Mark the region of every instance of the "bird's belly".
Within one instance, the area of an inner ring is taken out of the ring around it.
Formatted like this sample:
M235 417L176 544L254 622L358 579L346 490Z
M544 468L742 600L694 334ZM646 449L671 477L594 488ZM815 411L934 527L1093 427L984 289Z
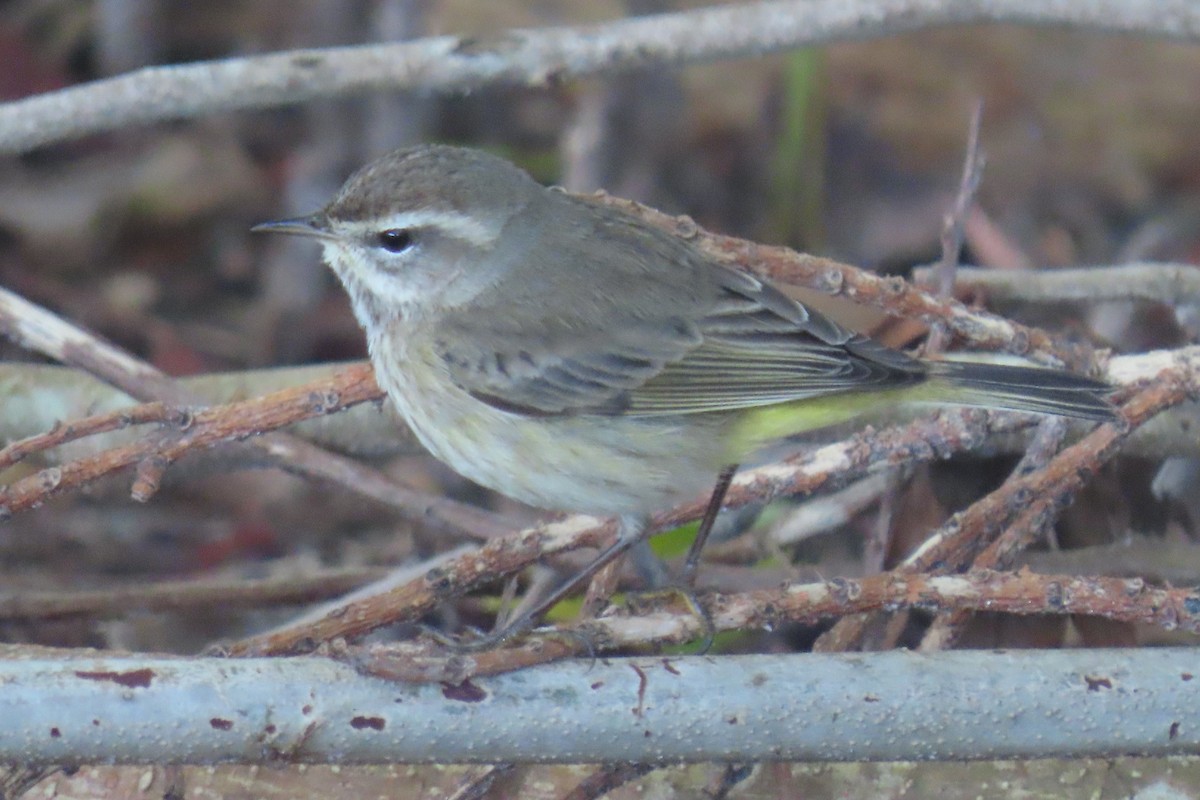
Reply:
M422 444L435 456L472 481L523 502L542 508L598 514L646 514L697 495L713 483L723 449L716 420L701 420L697 415L677 418L629 418L604 416L530 417L499 410L467 394L435 371L439 365L425 364L425 368L377 370L378 380Z

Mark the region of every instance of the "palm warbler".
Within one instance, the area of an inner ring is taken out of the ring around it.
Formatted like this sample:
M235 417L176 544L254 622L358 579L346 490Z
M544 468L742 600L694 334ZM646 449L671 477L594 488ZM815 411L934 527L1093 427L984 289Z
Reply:
M553 595L555 600L640 538L648 515L711 486L715 474L777 438L838 423L873 407L908 402L978 406L1106 420L1113 416L1105 384L1056 370L977 363L920 361L847 330L755 277L719 266L690 243L610 207L542 187L511 163L481 152L444 146L420 146L387 155L355 173L325 209L309 217L263 224L255 229L315 237L347 292L364 331L379 383L428 450L472 481L537 507L620 516L621 536L585 572Z

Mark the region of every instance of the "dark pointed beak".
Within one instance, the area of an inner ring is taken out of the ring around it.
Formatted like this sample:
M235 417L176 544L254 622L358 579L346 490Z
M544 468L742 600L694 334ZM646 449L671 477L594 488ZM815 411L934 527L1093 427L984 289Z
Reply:
M251 232L277 233L322 238L331 238L332 236L323 217L319 215L274 221L257 224L251 228Z

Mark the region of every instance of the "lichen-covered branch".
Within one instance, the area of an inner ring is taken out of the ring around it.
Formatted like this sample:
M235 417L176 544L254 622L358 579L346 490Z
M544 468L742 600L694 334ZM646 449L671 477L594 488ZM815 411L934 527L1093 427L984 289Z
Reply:
M703 595L700 600L716 631L775 629L785 623L815 624L831 618L854 619L856 615L915 609L953 614L984 611L1022 615L1084 615L1200 634L1200 593L1195 589L1153 588L1140 578L1129 579L1035 574L1031 572L1003 573L982 570L958 575L927 575L894 571L856 579L837 579L744 593ZM632 648L658 647L695 641L709 633L703 620L686 605L678 602L678 607L624 610L555 630L540 632L528 640L492 650L467 653L448 652L441 644L426 640L348 651L340 656L367 672L400 681L457 683L482 675L498 674L556 660Z
M81 368L139 399L159 401L181 408L204 404L181 384L150 365L10 291L0 288L0 333L21 345ZM372 468L324 450L292 435L260 428L246 432L251 447L267 462L309 477L339 484L358 494L395 507L414 519L435 522L486 538L497 533L495 521L485 513L438 497L430 497L406 488ZM25 497L55 492L61 483L63 472L78 471L84 483L92 479L81 476L110 474L98 460L105 454L100 454L84 467L67 464L41 473L42 488L23 486L18 493ZM139 462L135 493L153 493L164 469L157 453ZM353 374L352 383L359 402L383 397L368 366L354 365L346 368ZM316 405L341 406L345 397L327 405L318 399ZM11 486L7 491L10 500L14 499Z
M84 430L116 427L123 419L160 422L164 427L131 442L27 475L0 489L0 514L7 516L39 506L52 496L84 486L128 468L135 468L132 495L143 502L156 492L165 469L188 453L203 451L216 445L265 435L301 420L327 414L380 398L370 365L361 362L347 366L325 379L284 389L262 397L185 412L156 403L108 413L56 428L47 434L19 442L0 452L0 460L13 455L28 455L41 446L51 446L67 439L75 426ZM388 499L415 520L433 516L483 539L495 533L500 524L485 512L442 497L431 496L389 482L385 487ZM285 446L290 446L290 437L284 437Z
M130 410L139 402L130 395L81 369L55 365L10 362L0 363L0 442L10 442L40 435L91 416ZM301 421L285 429L314 444L347 455L371 458L413 454L422 450L404 424L386 403L365 403L335 414ZM187 407L218 405L268 394L290 387L326 379L348 363L260 369L189 376L175 379L193 400ZM136 430L120 426L108 432L95 432L85 437L74 436L58 448L28 454L40 465L51 466L130 442L137 436ZM253 464L244 457L234 458L225 459L233 466ZM259 460L269 461L264 454Z
M995 567L1028 542L1029 533L1051 523L1088 479L1117 452L1128 433L1166 408L1182 403L1200 387L1200 363L1190 359L1162 372L1121 406L1121 424L1106 423L1047 462L1043 467L1027 475L1015 474L999 488L945 522L897 569L910 574L932 571L949 572L965 569L975 558L986 555L980 567ZM853 649L868 624L864 617L844 618L818 639L815 647L827 653Z

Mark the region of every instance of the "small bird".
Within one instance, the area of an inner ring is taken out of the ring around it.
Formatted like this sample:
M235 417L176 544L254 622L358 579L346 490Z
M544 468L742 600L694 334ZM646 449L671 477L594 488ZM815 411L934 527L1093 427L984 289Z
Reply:
M918 360L833 322L762 280L716 263L696 246L617 209L545 187L502 158L469 149L428 144L388 154L352 175L327 207L311 216L262 224L254 230L312 236L346 290L366 337L378 381L424 447L461 474L488 488L537 507L620 517L620 536L591 566L504 632L527 628L541 611L642 538L649 515L697 494L723 476L709 509L715 515L734 466L772 440L845 421L869 409L908 402L985 407L1108 420L1115 416L1104 383L1060 371L985 363Z

